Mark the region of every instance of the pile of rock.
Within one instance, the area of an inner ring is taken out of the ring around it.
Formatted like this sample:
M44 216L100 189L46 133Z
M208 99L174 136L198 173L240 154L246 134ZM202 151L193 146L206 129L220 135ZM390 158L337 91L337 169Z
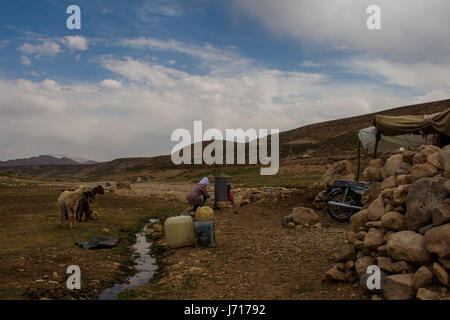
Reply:
M334 256L339 263L327 272L326 277L331 280L352 282L359 279L364 288L367 276L367 268L372 265L377 265L383 273L380 293L387 299L437 299L445 297L449 285L450 251L450 145L442 149L432 146L423 146L416 152L408 151L390 156L386 161L380 159L372 160L363 175L372 183L370 187L363 195L364 208L350 219L351 230L347 234L347 242L342 245Z
M291 214L282 218L282 226L285 227L300 229L306 227L314 226L315 227L320 227L321 225L319 218L315 211L313 209L304 207L294 207Z
M240 206L244 206L253 203L270 203L276 205L280 201L288 199L292 197L292 193L298 190L294 188L290 189L282 187L260 187L262 188L238 189L234 189L233 191L236 203Z

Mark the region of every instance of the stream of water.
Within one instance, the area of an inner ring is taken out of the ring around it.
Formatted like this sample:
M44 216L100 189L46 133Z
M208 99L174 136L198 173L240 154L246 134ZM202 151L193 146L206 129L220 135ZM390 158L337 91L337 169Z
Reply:
M128 278L126 283L116 284L112 287L105 290L99 295L99 300L113 300L123 291L127 289L132 289L147 284L152 278L158 267L155 260L149 253L152 243L147 242L146 237L146 233L148 225L146 225L140 232L136 234L136 242L133 246L134 250L133 259L136 263L135 267L136 273L132 276ZM159 220L150 220L150 223L154 223Z

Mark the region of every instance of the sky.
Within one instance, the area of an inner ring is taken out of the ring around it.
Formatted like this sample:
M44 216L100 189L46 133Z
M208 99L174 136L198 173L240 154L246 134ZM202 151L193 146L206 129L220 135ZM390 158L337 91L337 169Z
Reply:
M287 130L318 122L369 113L400 106L450 98L450 0L343 0L335 1L313 0L132 0L128 1L114 0L2 0L0 6L0 161L46 154L64 154L75 155L98 161L104 161L125 157L153 156L169 153L176 142L170 142L171 134L177 128L193 129L193 120L203 120L203 128L233 129L244 128ZM66 12L69 5L78 5L81 10L81 30L69 30L65 22L69 16ZM381 8L381 30L369 30L365 23L370 16L365 10L374 3Z

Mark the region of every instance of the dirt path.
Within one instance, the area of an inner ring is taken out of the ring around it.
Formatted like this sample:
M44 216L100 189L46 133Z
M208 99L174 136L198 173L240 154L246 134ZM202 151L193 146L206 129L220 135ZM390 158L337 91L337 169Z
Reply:
M238 214L234 214L232 210L216 212L217 247L209 249L183 248L169 251L163 259L163 272L157 286L142 288L142 292L155 298L186 299L367 299L360 289L346 283L333 283L323 280L325 272L334 265L330 258L336 248L345 238L345 232L347 225L334 222L327 215L320 213L322 226L307 228L300 230L282 228L280 222L282 216L286 215L285 209L279 211L261 206L252 205L242 208Z

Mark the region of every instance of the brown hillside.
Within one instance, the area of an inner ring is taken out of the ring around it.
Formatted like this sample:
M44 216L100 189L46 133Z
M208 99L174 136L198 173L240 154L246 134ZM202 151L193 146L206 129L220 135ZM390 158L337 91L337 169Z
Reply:
M440 101L400 107L370 114L313 124L280 133L280 154L282 158L289 157L294 157L305 154L309 154L313 157L344 157L349 154L353 154L356 148L358 139L356 132L360 129L371 125L376 114L393 115L407 115L430 114L447 110L450 106L450 99ZM29 175L34 175L44 178L59 178L92 179L113 176L123 174L130 176L134 174L138 175L147 170L160 170L189 167L184 165L179 167L172 164L170 156L157 156L159 157L126 158L89 165L41 166L4 167L0 170Z

